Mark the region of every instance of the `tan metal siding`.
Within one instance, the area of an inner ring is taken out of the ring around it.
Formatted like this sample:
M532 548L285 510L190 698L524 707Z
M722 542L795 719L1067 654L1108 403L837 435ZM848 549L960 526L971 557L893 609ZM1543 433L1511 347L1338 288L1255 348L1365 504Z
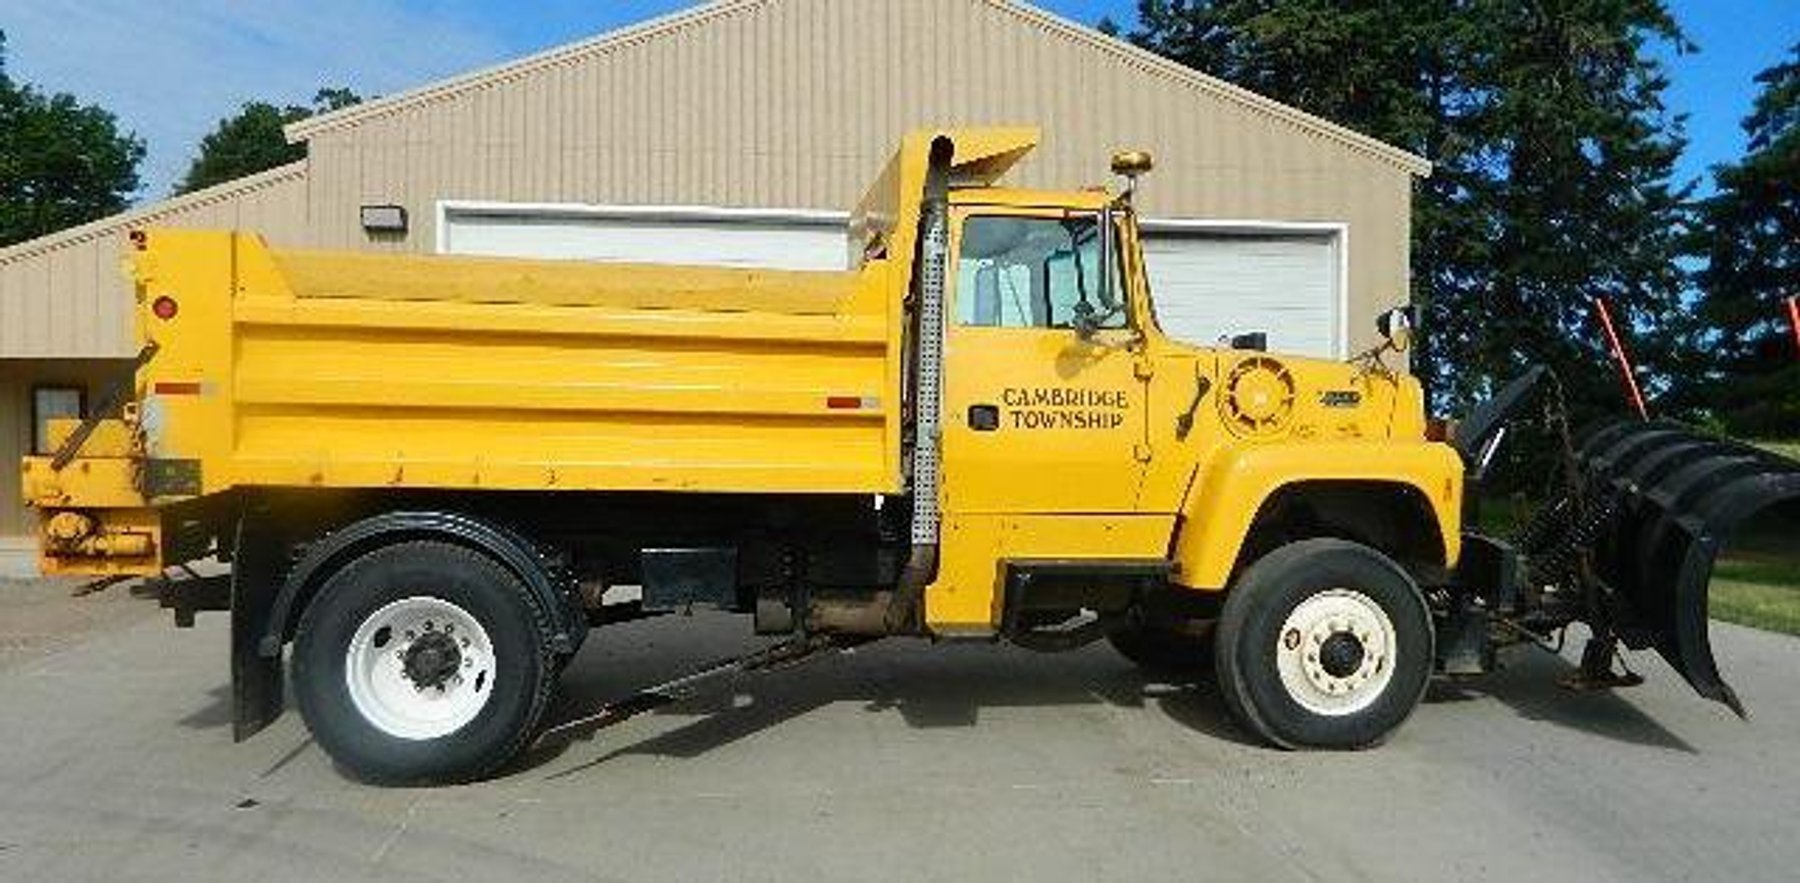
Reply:
M981 0L768 0L725 9L702 23L570 56L311 136L312 239L329 247L434 249L436 201L450 199L841 209L855 201L904 130L926 125L1033 123L1044 126L1047 142L1021 169L1019 184L1059 186L1105 182L1107 158L1120 146L1144 146L1156 152L1161 168L1145 183L1142 207L1151 216L1349 223L1350 305L1353 344L1368 340L1370 319L1380 306L1404 298L1410 173L1387 158L1349 147L1333 134L1300 127L1267 107L1197 86L1127 53L1106 50L1039 16ZM413 231L401 243L371 243L356 224L359 204L398 201L411 213Z
M1059 185L1104 181L1106 157L1121 145L1155 150L1162 167L1145 185L1143 207L1156 216L1293 221L1338 221L1350 224L1351 325L1359 342L1376 308L1405 294L1409 175L1404 165L1319 126L1296 124L1291 111L1230 92L1015 5L985 0L761 0L703 10L674 25L558 53L551 61L470 79L471 86L426 90L427 96L313 134L309 162L0 253L0 355L117 355L129 351L129 302L117 270L121 230L142 223L259 228L278 243L345 248L432 250L438 199L684 204L841 209L852 203L905 129L931 124L1032 123L1043 124L1049 141L1022 170L1021 184ZM409 209L413 230L402 241L372 241L357 225L360 204L398 202Z
M304 164L296 164L0 251L0 359L30 357L115 357L133 353L130 289L121 271L126 230L155 225L196 228L241 228L258 230L275 242L288 245L305 245L308 234Z

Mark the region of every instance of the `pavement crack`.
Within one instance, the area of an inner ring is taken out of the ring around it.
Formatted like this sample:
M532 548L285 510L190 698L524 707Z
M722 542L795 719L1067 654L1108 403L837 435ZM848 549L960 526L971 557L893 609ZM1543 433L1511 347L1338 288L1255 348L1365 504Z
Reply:
M371 863L380 865L391 848L409 829L422 799L415 798L409 803L405 815L378 847L371 856Z

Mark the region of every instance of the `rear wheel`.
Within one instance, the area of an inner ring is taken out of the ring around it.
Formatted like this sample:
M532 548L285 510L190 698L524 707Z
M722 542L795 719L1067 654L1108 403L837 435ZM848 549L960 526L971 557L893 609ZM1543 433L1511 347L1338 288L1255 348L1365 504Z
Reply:
M547 704L556 665L547 643L548 618L516 577L489 557L463 547L437 542L411 542L376 549L352 561L329 579L306 610L296 633L292 670L296 702L316 740L330 756L360 778L382 784L465 780L491 773L521 749Z
M1434 657L1434 635L1428 606L1410 576L1388 557L1369 547L1336 539L1313 539L1282 546L1245 570L1225 600L1215 657L1222 693L1235 717L1264 739L1281 747L1347 749L1379 744L1416 709L1430 678Z

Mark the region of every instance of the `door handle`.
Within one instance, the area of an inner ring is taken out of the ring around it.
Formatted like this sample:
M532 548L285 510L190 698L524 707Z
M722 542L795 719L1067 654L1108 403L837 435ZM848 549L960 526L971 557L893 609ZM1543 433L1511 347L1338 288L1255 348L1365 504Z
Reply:
M988 432L998 430L1000 423L999 410L997 406L986 404L975 404L968 407L968 424L972 430L977 431Z

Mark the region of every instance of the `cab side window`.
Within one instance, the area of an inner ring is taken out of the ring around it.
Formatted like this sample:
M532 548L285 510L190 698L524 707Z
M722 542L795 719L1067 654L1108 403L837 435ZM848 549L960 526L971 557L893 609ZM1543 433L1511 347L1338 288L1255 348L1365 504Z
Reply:
M957 321L964 326L1021 328L1069 328L1084 305L1098 318L1102 328L1124 328L1127 318L1123 306L1107 298L1120 298L1124 289L1116 281L1109 291L1100 286L1100 246L1098 217L1090 215L1058 219L1009 216L972 216L963 223L957 282Z

